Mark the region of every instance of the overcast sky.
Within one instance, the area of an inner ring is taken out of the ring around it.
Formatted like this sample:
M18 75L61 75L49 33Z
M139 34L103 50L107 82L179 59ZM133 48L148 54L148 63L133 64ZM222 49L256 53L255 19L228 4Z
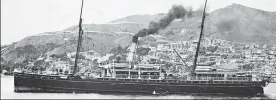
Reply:
M29 36L45 32L58 31L78 23L81 3L81 0L1 0L1 45L6 44L10 44L26 37ZM170 8L173 4L180 4L186 7L191 6L195 9L197 9L204 4L205 0L84 0L83 17L83 23L88 24L95 23L97 24L106 23L113 20L131 15L140 14L147 14L166 13ZM276 12L276 0L208 0L207 4L209 7L208 12L230 5L233 3L241 4L246 6L264 10Z

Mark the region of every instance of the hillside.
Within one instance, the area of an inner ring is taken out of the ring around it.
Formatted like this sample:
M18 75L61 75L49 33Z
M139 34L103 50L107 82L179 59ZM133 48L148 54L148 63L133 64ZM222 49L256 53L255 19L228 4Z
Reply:
M211 19L212 26L214 26L218 29L216 31L218 38L221 38L234 41L258 42L265 43L275 43L276 31L276 16L273 12L269 12L256 9L247 7L239 4L233 4L231 5L226 7L212 12L211 17L210 15Z
M237 4L233 4L224 8L218 9L206 15L204 34L205 37L219 38L232 41L255 43L257 42L261 43L270 44L276 43L276 16L275 12L269 12L256 9ZM65 53L76 52L78 29L76 24L63 30L54 32L47 32L32 36L27 37L13 44L1 46L1 57L3 57L5 63L19 63L28 60L30 61L35 60L43 55L47 55L47 56L55 54L59 55ZM148 27L150 21L157 21L165 14L159 13L161 14L149 15L133 15L111 21L105 24L83 24L84 33L83 38L82 51L94 50L95 52L103 54L108 52L118 45L125 47L129 45L133 35L139 31L140 29ZM140 39L140 44L144 44L154 46L159 43L170 41L177 41L193 39L197 39L199 34L202 15L202 11L193 11L192 16L188 18L188 16L180 20L176 20L169 25L166 29L160 31L154 35L147 36Z

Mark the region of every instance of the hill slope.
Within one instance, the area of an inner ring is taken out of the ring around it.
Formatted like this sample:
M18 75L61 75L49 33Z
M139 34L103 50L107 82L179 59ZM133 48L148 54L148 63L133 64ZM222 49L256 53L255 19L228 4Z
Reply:
M223 8L219 9L207 14L204 32L204 36L207 37L219 38L232 41L268 43L266 44L276 43L276 16L275 12L269 12L247 7L237 4L233 4ZM84 31L82 49L82 51L86 51L93 50L98 53L107 53L113 48L119 45L123 47L128 46L130 43L133 35L139 31L139 30L148 26L150 21L157 21L165 14L159 13L161 14L149 15L134 15L112 21L106 24L87 24L83 25ZM77 25L75 25L60 31L43 33L33 36L27 37L13 44L1 47L1 57L3 57L5 63L10 62L19 63L25 60L34 60L43 55L47 55L74 52L76 51L77 37L78 30ZM166 29L159 31L156 35L152 35L142 38L139 43L144 44L154 45L161 42L197 39L200 29L199 27L201 23L202 11L194 11L191 18L186 17L182 20L177 20L171 23Z

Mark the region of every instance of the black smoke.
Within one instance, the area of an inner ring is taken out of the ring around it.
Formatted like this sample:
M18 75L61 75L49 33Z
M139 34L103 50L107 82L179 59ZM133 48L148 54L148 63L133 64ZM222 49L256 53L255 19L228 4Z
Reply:
M157 22L151 21L147 29L145 28L141 30L139 30L137 34L134 35L137 37L142 37L152 34L157 33L159 29L164 29L171 24L171 23L174 19L178 19L182 18L187 14L187 10L181 5L173 5L172 7L166 15Z

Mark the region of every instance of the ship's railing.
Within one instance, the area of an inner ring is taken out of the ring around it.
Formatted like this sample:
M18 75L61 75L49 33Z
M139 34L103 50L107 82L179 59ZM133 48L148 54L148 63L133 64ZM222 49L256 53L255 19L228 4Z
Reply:
M120 74L116 74L116 78L139 78L139 75L132 75ZM140 78L143 79L157 79L161 76L157 75L140 75Z
M235 81L257 81L261 80L261 79L249 77L212 77L200 76L188 78L189 77L168 77L167 75L166 79L171 80L176 80L174 79L183 80L220 80ZM121 74L116 74L116 78L133 78L138 79L139 77L139 75L135 75ZM160 77L160 75L140 75L140 79L159 79Z
M187 77L168 77L168 76L164 79L169 80L176 80L174 79L180 80L184 80L182 81L187 80L218 80L235 81L260 81L265 80L261 77L214 77L198 76L189 78ZM19 76L29 78L35 78L40 79L44 78L51 79L55 79L60 77L62 76L47 76L47 77L43 75L30 74L26 74L18 73L19 74L15 74L15 76ZM121 74L116 74L116 78L126 78L139 79L139 75L135 75ZM158 75L140 75L140 79L158 79L161 77ZM87 77L83 77L83 79L90 79L95 77L89 76L85 76ZM112 77L111 75L110 77Z
M175 79L180 80L184 80L182 81L191 80L195 80L193 81L200 80L210 80L208 81L212 80L216 80L220 81L218 80L225 81L261 81L261 79L256 79L249 77L224 77L226 78L222 77L189 77L191 78L183 77L166 77L166 80L177 80Z
M207 77L201 76L203 77L196 76L198 77L192 77L191 80L220 80L235 81L255 81L256 79L256 81L260 79L249 77Z

